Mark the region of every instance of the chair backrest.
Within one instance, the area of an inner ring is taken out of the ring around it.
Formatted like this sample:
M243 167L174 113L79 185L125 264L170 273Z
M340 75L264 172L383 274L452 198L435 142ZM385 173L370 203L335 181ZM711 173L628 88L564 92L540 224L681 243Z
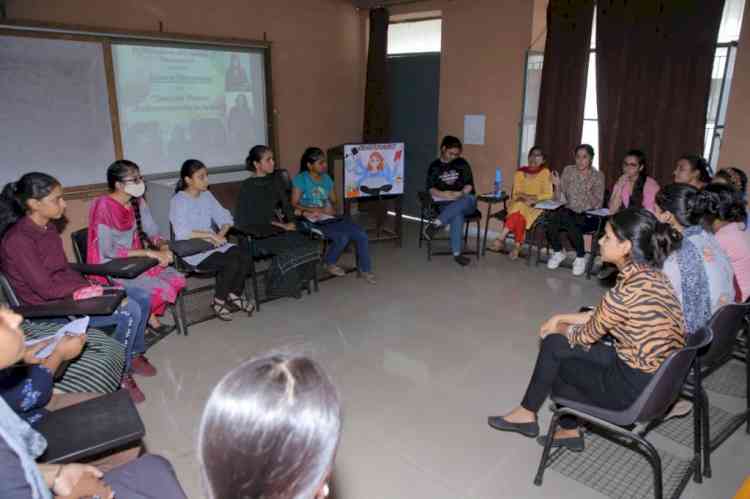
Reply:
M746 303L732 303L720 307L713 315L709 322L709 326L713 333L713 340L707 350L700 353L701 368L710 368L723 362L732 355L736 341L738 335L745 323L744 320L750 310L750 304Z
M20 306L20 302L17 298L8 278L2 273L0 273L0 303L5 303L13 307Z
M686 346L671 355L656 372L652 379L638 398L627 410L632 421L647 422L662 417L679 395L698 351L710 344L714 335L709 327L703 327L688 337Z
M78 263L87 263L87 256L88 234L88 228L84 228L76 231L71 234L71 239L75 255Z

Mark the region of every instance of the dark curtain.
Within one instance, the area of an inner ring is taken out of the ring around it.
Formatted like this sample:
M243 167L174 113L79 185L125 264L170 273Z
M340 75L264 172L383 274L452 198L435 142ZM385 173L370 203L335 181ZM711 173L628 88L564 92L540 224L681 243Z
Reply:
M599 0L597 8L597 89L600 153L599 163L610 187L620 177L623 154L630 148L642 149L647 155L649 172L662 186L673 181L674 162L681 154L703 154L705 125L715 47L723 8L724 0Z
M580 141L582 132L586 87L586 80L588 65L594 4L592 0L550 0L547 11L547 29L535 142L543 148L551 168L558 170L573 162L573 149Z
M387 88L387 40L389 17L388 9L383 8L370 10L370 28L365 95L365 106L363 132L363 141L368 142L377 142L389 140L389 104Z

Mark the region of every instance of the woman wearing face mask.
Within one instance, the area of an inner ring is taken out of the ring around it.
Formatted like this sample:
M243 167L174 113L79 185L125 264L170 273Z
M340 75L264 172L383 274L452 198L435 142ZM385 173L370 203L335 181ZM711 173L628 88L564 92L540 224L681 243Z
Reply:
M93 200L90 208L87 253L88 263L102 263L114 258L133 257L150 257L158 260L159 264L133 279L121 279L115 280L127 289L135 288L146 289L151 295L151 313L148 322L150 328L161 334L168 332L169 328L161 324L157 316L163 315L168 304L175 302L179 293L186 285L185 277L168 266L174 261L166 241L160 237L158 228L143 197L145 190L144 180L137 165L129 160L118 160L111 164L107 170L107 181L110 193Z
M0 267L13 287L16 295L21 303L37 305L56 300L74 297L87 291L92 284L78 272L71 269L63 249L62 240L53 222L63 217L66 205L63 195L63 187L55 177L39 172L32 172L24 175L17 181L7 185L0 196L0 234L4 234L0 248ZM155 376L156 370L143 355L146 350L144 335L150 307L150 299L147 293L138 289L131 289L127 298L111 315L91 316L89 327L116 327L113 336L125 349L126 359L121 386L129 391L134 401L141 402L145 398L132 375ZM29 410L38 404L28 404Z

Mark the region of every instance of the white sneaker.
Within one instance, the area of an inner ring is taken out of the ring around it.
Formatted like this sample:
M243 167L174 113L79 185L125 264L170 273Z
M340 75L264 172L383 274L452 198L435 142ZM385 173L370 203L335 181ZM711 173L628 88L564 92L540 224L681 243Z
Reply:
M561 251L559 252L554 252L550 257L547 263L547 268L551 270L557 269L560 265L566 258L566 253Z
M579 276L585 273L588 256L578 257L574 260L572 268L572 274L575 276Z

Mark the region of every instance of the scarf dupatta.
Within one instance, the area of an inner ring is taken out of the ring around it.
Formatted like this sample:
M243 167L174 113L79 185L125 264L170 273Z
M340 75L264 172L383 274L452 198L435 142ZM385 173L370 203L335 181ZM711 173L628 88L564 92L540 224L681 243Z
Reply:
M18 457L27 483L30 487L33 499L52 499L52 495L44 480L35 460L43 453L47 446L45 438L24 421L0 398L0 437Z
M524 173L524 174L533 175L540 173L542 170L547 168L547 164L543 164L543 165L536 167L529 166L529 165L518 168L518 171L520 171Z
M98 226L102 225L118 231L125 231L133 229L136 224L134 211L131 206L124 206L120 203L108 195L104 195L94 200L91 205L89 213L89 225L87 245L87 263L97 264L102 262L102 255L99 254ZM136 231L134 231L131 245L131 249L143 249L143 245Z
M705 259L694 243L688 237L699 234L704 230L699 226L689 226L684 229L681 249L677 253L677 261L680 273L683 311L686 323L688 336L694 333L708 322L711 316L711 306L709 282L707 273L704 265Z

